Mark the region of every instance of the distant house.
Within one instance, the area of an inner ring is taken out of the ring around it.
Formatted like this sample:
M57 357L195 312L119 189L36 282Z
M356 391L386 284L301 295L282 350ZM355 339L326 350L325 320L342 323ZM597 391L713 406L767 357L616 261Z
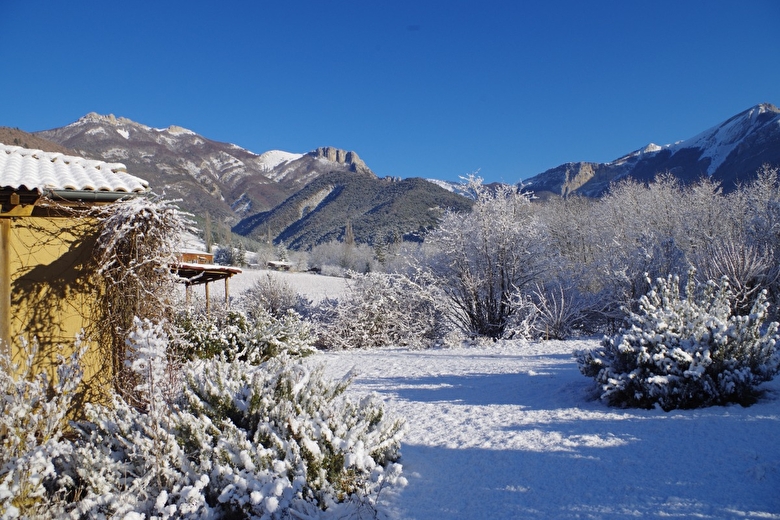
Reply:
M267 261L267 267L275 270L279 270L288 271L295 267L295 263L287 261Z
M124 198L146 194L149 190L148 182L127 173L124 165L99 161L0 144L0 346L17 363L24 362L20 339L39 343L39 350L34 362L36 370L45 369L53 373L58 354L66 355L71 352L75 336L100 319L100 309L96 308L96 293L101 290L91 275L93 250L98 231L95 219L80 217L68 209L116 202ZM85 386L96 389L111 380L110 356L92 344L83 362ZM58 205L44 204L48 201L59 201Z

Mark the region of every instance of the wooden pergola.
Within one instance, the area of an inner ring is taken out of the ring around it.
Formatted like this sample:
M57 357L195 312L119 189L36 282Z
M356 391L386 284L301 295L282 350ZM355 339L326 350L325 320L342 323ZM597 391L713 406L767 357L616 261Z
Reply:
M243 272L240 268L219 265L181 262L171 267L172 271L180 277L185 285L186 289L186 300L189 305L191 297L191 287L197 285L205 285L206 312L210 312L210 306L209 283L217 281L224 280L225 286L225 304L228 305L229 301L229 279L234 275Z

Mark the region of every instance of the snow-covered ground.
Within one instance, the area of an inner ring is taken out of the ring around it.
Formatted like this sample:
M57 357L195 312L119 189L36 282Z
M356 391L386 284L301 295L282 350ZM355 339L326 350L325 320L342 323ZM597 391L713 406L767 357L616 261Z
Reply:
M242 292L250 288L259 280L269 276L286 283L299 293L315 303L327 298L338 298L346 288L346 282L344 278L334 277L309 273L302 273L257 269L244 269L242 273L229 278L228 290L231 298L240 296ZM211 298L217 302L224 301L225 284L221 281L209 284L209 293ZM204 286L193 286L194 293L201 297L205 296Z
M595 346L595 341L541 342L500 342L491 346L416 351L399 349L331 352L314 355L312 362L326 364L326 373L339 378L355 366L360 374L349 391L357 394L376 392L383 397L388 410L407 419L409 430L402 447L402 461L409 485L398 494L386 496L392 519L438 519L713 518L780 518L780 380L767 384L767 397L748 409L738 405L667 413L660 410L612 409L590 398L591 381L580 374L571 355L573 349Z
M403 443L401 461L409 485L400 492L383 496L392 519L575 519L682 518L687 519L780 518L780 379L766 384L767 396L752 407L730 406L671 412L611 408L592 398L592 380L581 375L572 356L572 350L596 346L593 341L501 342L479 347L423 350L390 349L317 353L308 362L325 364L327 374L340 379L353 367L359 374L349 391L357 395L377 391L391 413L405 418L409 429ZM231 295L237 295L263 276L278 276L309 298L337 297L345 288L343 279L303 273L248 270L231 280ZM216 296L221 284L215 283L211 294Z

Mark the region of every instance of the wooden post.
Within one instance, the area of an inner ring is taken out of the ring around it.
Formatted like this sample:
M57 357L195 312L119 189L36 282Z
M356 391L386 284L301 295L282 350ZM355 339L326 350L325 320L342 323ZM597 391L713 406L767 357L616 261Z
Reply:
M207 281L205 284L205 289L206 309L206 314L208 315L210 311L210 297L209 284Z
M228 307L229 305L229 276L225 278L225 306Z
M10 260L11 246L10 248L11 228L11 218L0 218L0 352L9 356L11 355L11 283Z

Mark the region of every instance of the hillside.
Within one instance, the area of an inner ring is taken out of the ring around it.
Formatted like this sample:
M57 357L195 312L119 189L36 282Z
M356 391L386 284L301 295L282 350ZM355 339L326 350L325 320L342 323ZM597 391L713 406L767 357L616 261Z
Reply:
M4 127L0 127L0 143L8 145L19 146L24 148L41 150L46 152L61 153L67 155L79 155L78 152L39 136L16 128Z
M380 179L364 172L333 172L317 178L271 211L245 218L234 227L234 232L261 240L271 239L293 249L306 249L323 242L342 239L347 222L351 223L356 242L372 244L403 239L418 240L424 231L435 226L442 210L446 208L462 211L470 209L471 201L425 180L417 178L400 180L388 178Z
M257 212L270 210L320 174L332 171L370 171L354 152L323 147L306 154L297 154L275 150L257 154L232 144L215 141L178 126L157 129L120 117L91 113L64 127L37 132L33 134L77 151L77 155L126 164L128 170L150 182L155 192L171 199L179 199L183 209L199 217L208 213L220 220L234 223L243 217Z

